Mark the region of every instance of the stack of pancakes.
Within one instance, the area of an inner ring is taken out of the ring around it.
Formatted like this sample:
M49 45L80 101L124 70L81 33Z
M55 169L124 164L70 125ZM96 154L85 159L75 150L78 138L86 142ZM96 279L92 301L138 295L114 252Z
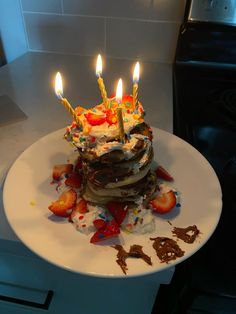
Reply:
M87 127L88 122L84 119L85 123L82 127L81 132L77 133L71 129L67 132L67 139L76 146L83 161L83 168L85 181L83 195L86 200L94 203L105 204L110 201L140 202L146 198L147 202L156 189L156 176L151 170L151 165L153 158L152 135L151 129L144 121L140 119L133 123L126 135L125 143L122 143L117 135L111 136L108 131L110 126L104 128L106 133L102 132L96 137L92 136L94 130L87 136L81 135ZM114 130L118 126L113 126ZM83 121L83 116L80 120Z

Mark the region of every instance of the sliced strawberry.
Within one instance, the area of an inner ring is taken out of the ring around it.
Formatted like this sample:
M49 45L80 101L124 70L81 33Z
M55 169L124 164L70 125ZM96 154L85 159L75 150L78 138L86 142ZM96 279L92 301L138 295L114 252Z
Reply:
M74 210L79 212L79 213L83 214L87 212L88 212L87 205L87 201L83 199L79 199L81 200L77 203L76 204L75 208Z
M79 116L83 113L85 109L83 107L79 106L77 106L74 110L77 116Z
M158 167L155 172L156 172L157 177L167 181L172 181L174 180L172 176L168 173L168 171L161 166L158 166Z
M77 193L72 189L69 190L61 194L58 200L54 202L48 207L50 211L52 211L55 215L64 217L68 217L70 215L70 211L75 205L77 197Z
M168 191L170 192L164 193L159 195L149 203L151 206L154 212L161 213L159 214L164 214L169 212L175 207L176 203L176 197L173 191Z
M65 183L66 185L76 189L81 187L82 182L82 178L81 174L77 173L78 172L73 172L65 181Z
M87 202L83 199L79 199L81 200L75 204L75 206L70 214L68 218L69 222L72 222L72 219L76 213L85 214L87 212L88 212L87 206Z
M133 96L129 95L124 95L122 98L122 102L126 107L128 109L132 109L133 103Z
M117 115L115 111L111 109L108 109L106 112L106 120L109 125L111 125L117 123Z
M83 167L83 163L81 158L79 157L77 160L76 164L75 165L75 171L79 172L82 168Z
M62 174L69 174L73 172L73 164L58 164L53 167L53 171L52 175L53 179L57 181L61 179Z
M128 206L124 203L115 202L111 201L112 202L108 202L106 205L110 213L113 217L119 226L121 224L125 218L127 214L128 210Z
M106 116L104 115L99 115L94 113L88 112L90 113L85 114L85 116L90 125L94 126L103 124L106 120Z
M98 230L94 233L90 240L91 243L95 243L117 236L120 232L120 228L119 226L114 219L106 223L106 225Z
M95 219L93 222L94 225L96 229L100 229L105 227L107 223L105 220L101 219Z

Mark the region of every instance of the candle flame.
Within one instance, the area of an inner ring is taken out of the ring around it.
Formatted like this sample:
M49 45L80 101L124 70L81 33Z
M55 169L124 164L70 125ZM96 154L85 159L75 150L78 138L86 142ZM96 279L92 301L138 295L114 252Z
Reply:
M122 87L122 79L120 78L117 85L116 96L116 101L119 103L123 102L122 101L123 92Z
M133 83L138 83L139 81L139 77L140 67L139 62L137 62L134 69L133 78Z
M57 72L55 79L55 92L58 97L61 98L63 94L63 89L62 78L60 72Z
M99 77L101 76L102 72L102 59L100 53L97 58L96 72L96 76Z

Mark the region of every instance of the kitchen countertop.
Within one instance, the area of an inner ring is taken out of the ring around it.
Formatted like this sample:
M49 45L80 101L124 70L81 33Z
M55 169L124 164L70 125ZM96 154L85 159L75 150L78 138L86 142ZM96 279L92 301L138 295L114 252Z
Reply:
M64 81L64 95L74 107L79 104L88 108L100 102L101 98L95 74L96 61L94 57L81 57L81 56L31 52L26 54L0 69L0 95L8 95L27 116L27 119L0 127L0 143L1 147L0 162L0 185L3 186L4 179L10 166L27 147L45 135L69 124L71 120L70 116L60 103L54 93L54 78L57 71L61 71ZM172 92L172 65L150 62L141 63L141 68L139 88L139 98L146 111L146 120L152 126L172 132L173 123ZM107 58L104 65L103 76L108 95L114 94L118 79L122 77L124 85L123 89L125 94L132 93L132 76L134 61L113 59ZM2 187L0 193L0 239L17 241L17 238L7 222L4 212L1 195Z

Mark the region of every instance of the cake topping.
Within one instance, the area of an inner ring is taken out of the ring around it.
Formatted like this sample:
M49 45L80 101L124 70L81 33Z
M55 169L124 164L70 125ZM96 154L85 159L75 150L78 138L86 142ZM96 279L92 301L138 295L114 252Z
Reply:
M196 225L192 225L185 228L174 227L174 229L172 231L173 235L187 243L193 243L199 234L200 232L197 227Z

